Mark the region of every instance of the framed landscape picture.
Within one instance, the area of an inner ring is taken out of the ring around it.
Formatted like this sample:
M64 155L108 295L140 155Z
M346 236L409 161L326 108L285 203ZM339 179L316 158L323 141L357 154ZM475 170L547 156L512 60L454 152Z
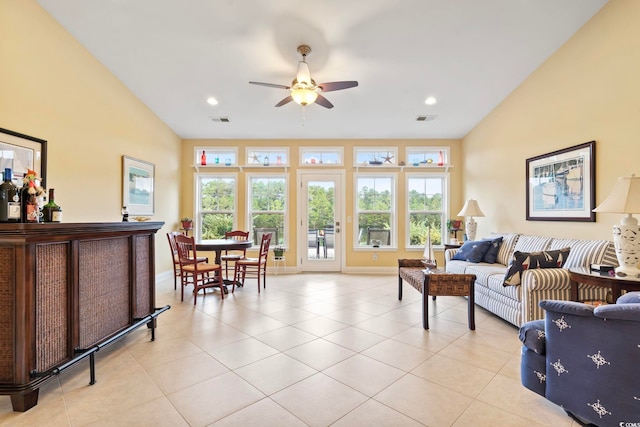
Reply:
M154 215L154 182L155 168L154 164L126 156L123 156L123 206L126 206L130 215Z
M526 219L542 221L574 221L595 222L595 181L595 140L586 143L534 157L526 159Z

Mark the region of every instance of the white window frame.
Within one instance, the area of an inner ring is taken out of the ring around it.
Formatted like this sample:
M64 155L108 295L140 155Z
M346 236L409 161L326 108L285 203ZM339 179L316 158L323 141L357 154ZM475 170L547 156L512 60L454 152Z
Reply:
M271 246L273 247L277 245L287 248L289 247L289 216L288 212L290 208L289 177L289 173L276 173L272 172L260 173L257 172L253 173L245 173L246 191L247 198L246 201L246 213L245 217L246 228L250 233L250 238L253 238L253 227L252 220L253 216L252 203L252 181L256 178L283 178L285 182L284 196L285 194L284 221L283 230L284 236L283 245L280 245L276 242L271 241Z
M406 202L405 213L405 246L408 249L416 249L423 250L425 246L419 245L410 245L410 214L412 213L409 208L410 204L409 196L409 180L417 178L431 179L440 177L443 181L442 186L443 191L442 200L442 216L441 227L442 245L436 247L443 247L448 240L448 231L446 225L449 215L450 183L450 173L446 172L407 172L405 176Z
M238 151L237 147L198 146L194 148L194 165L201 167L223 167L238 166ZM207 158L207 165L201 165L201 157L203 150ZM215 158L219 158L219 162L215 163ZM229 164L225 161L229 158Z
M299 165L307 167L315 167L338 166L344 166L344 147L335 146L333 147L300 147L299 152ZM331 154L337 156L338 160L336 163L325 163L322 159L322 154ZM305 162L306 157L311 154L316 154L320 156L320 158L316 163L308 162L310 163Z
M201 179L227 179L231 178L234 182L234 211L229 213L237 212L238 206L238 173L221 172L219 173L211 172L205 173L194 173L194 209L195 215L194 219L195 223L194 236L196 236L196 240L202 240L202 226L201 215L204 213L209 213L209 211L203 211L201 204ZM237 215L234 215L232 231L233 230L238 228L237 219ZM211 213L225 213L227 212L211 211Z
M289 147L272 147L268 148L260 147L247 147L245 153L245 167L288 167L290 164L290 160ZM256 163L251 163L250 158L254 155L259 156L260 161ZM269 156L269 161L268 165L264 165L264 157ZM282 156L281 163L277 163L277 156Z
M444 146L429 146L427 147L423 146L421 147L406 147L406 166L411 167L435 168L442 167L446 168L451 166L450 161L450 147ZM443 165L438 164L439 153L442 153L443 159ZM413 156L420 156L423 160L416 162Z
M376 173L368 172L358 172L354 173L353 186L354 184L354 209L353 232L353 251L369 251L373 250L378 251L393 250L397 250L398 235L397 216L397 199L396 195L398 190L398 174L394 172L381 172ZM391 217L390 225L391 233L390 245L386 246L376 247L364 245L359 245L359 235L360 229L359 224L358 189L358 183L360 178L389 178L392 180L391 187L391 212L389 212Z
M370 167L398 167L398 147L354 147L354 153L353 162L355 167L361 167L365 166ZM390 155L391 159L391 163L386 162L383 158ZM359 156L365 156L366 160L358 161ZM373 164L370 162L375 160L380 161L380 164Z

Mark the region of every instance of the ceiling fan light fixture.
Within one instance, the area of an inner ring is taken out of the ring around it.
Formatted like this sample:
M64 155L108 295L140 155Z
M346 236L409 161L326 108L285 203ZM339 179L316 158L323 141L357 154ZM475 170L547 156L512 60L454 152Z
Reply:
M291 92L291 96L295 102L300 105L305 106L314 103L318 96L317 90L301 87L299 88L292 88Z

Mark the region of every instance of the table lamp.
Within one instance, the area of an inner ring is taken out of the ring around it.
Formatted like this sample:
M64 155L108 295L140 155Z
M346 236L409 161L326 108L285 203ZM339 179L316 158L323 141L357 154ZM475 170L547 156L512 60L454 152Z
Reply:
M620 224L613 227L613 239L617 258L619 265L616 269L616 273L622 273L627 275L638 276L640 272L638 268L638 263L640 260L640 232L637 219L631 215L634 213L640 213L640 178L632 174L630 177L619 177L614 187L608 197L593 211L597 212L626 214L628 216L623 217Z
M476 233L477 229L477 224L473 217L483 217L485 216L480 209L477 201L473 199L468 199L465 203L461 211L456 216L463 217L468 217L467 221L465 225L467 237L471 241L475 240Z

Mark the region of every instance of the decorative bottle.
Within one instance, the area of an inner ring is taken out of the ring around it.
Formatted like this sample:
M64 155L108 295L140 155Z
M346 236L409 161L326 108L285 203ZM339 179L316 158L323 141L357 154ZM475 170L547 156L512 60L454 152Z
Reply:
M129 220L129 214L126 206L123 206L122 209L122 222L128 222Z
M444 164L444 159L443 152L441 151L439 151L438 160L438 166L443 166Z
M20 192L17 186L12 181L12 168L5 168L4 175L4 180L0 186L0 222L19 222L21 219L21 215Z
M55 222L59 223L62 219L62 210L60 206L56 204L55 200L54 191L55 191L52 187L49 191L49 197L48 202L44 205L43 210L43 218L44 222Z
M28 180L21 189L21 221L25 223L37 223L39 219L39 211L36 196L36 186L34 181Z
M201 165L203 165L203 166L207 164L207 159L205 150L203 150L201 156Z

